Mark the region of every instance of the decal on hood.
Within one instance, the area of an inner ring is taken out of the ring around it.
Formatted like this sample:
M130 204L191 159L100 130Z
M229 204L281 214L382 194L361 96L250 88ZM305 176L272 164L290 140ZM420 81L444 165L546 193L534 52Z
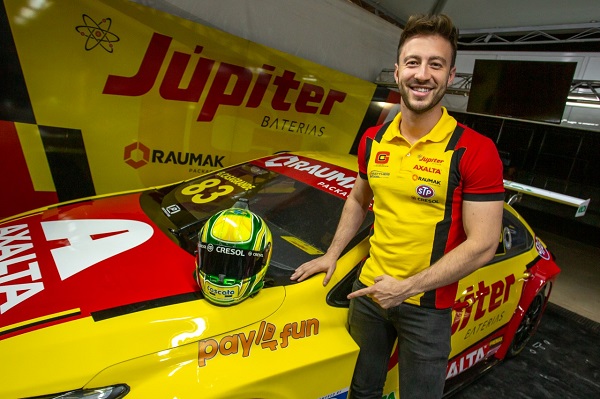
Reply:
M265 158L253 162L287 176L306 183L314 187L344 199L346 199L356 180L356 172L352 172L344 168L327 163L300 156L287 154L278 156L271 158Z
M0 226L0 339L41 327L136 303L191 293L197 289L193 277L194 260L192 256L181 250L163 234L157 234L149 219L139 210L139 194L95 201L84 206L62 207ZM125 215L129 218L115 219L102 219L97 217L116 214Z
M153 235L153 229L147 224L140 221L109 219L105 220L76 220L41 222L47 241L62 240L68 240L70 245L50 250L62 281L104 260L135 247L147 241Z

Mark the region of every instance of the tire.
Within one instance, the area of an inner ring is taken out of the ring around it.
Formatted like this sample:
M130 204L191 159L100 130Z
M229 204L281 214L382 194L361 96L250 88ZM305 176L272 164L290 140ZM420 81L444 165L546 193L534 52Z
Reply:
M515 357L524 349L532 336L534 335L541 320L545 303L544 289L542 289L534 297L517 330L516 331L507 354L507 357Z

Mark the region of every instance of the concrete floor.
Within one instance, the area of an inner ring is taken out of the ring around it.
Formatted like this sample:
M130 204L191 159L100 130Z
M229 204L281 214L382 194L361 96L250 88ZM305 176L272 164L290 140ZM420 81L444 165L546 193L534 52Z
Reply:
M561 269L561 273L558 277L554 288L550 296L550 302L562 307L596 322L600 322L600 247L591 245L544 230L532 226L538 235L556 257L556 261Z
M526 218L536 233L552 251L561 270L550 296L550 303L546 309L539 328L525 349L517 357L505 360L473 383L457 393L452 399L509 398L536 399L577 399L600 398L600 303L600 239L597 231L582 231L576 228L570 229L545 215L542 219Z

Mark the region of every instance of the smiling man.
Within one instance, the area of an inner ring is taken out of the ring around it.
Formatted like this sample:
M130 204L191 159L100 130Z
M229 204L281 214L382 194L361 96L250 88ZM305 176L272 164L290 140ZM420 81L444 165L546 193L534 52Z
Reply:
M389 359L396 338L399 349L400 392L402 399L440 398L443 393L451 336L451 308L457 295L457 281L483 265L494 256L500 233L504 194L501 163L496 147L491 140L460 124L450 116L440 102L454 77L458 32L448 17L443 15L410 17L400 38L395 76L401 96L401 112L389 123L368 129L361 140L358 153L359 173L355 184L345 204L335 236L326 254L299 267L291 278L300 281L317 272L325 272L324 284L328 283L335 269L337 259L362 222L373 197L375 220L370 240L371 248L350 296L349 327L351 335L361 348L350 389L350 398L381 398Z

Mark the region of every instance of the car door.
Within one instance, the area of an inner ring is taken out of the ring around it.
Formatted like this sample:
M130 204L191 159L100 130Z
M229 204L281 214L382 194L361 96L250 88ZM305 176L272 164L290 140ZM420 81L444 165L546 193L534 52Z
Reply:
M451 378L480 362L490 357L497 351L504 339L502 333L518 306L527 272L527 265L531 260L527 252L531 247L533 239L524 225L511 213L504 209L502 231L500 236L498 249L494 259L459 282L455 304L453 309L452 334L452 346L447 377Z

